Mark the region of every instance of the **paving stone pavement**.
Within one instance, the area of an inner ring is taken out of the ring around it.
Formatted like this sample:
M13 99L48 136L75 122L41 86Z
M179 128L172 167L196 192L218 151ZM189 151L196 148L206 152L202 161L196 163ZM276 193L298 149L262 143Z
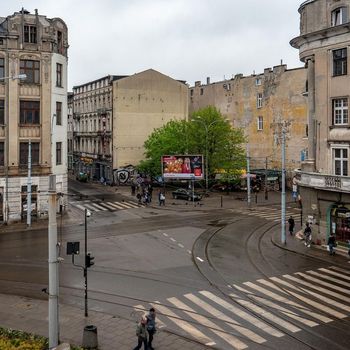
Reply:
M89 324L97 326L99 350L132 350L136 345L136 337L135 333L136 325L134 321L123 319L119 317L94 311L89 311L89 316L86 320L83 310L76 307L61 304L59 307L60 319L60 338L61 342L67 342L71 344L81 345L84 327ZM6 328L10 328L24 331L47 337L48 335L48 302L45 300L37 300L24 297L2 294L0 294L0 326ZM155 336L154 341L154 348L158 350L176 350L180 349L189 350L204 350L209 348L177 335L160 330Z

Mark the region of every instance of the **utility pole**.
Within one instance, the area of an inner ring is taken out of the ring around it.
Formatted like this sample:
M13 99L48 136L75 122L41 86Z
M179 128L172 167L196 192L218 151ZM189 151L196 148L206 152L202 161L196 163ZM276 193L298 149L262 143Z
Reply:
M49 257L48 261L49 265L49 348L52 349L58 345L59 337L59 330L58 297L59 286L58 279L58 251L57 228L56 214L57 210L56 197L56 175L49 175L49 231L48 233Z
M85 218L84 224L85 230L84 229L85 235L85 240L84 244L85 248L84 250L85 256L84 262L85 260L84 268L85 286L85 304L84 302L85 308L85 317L88 317L88 298L87 291L88 287L87 276L87 222L88 210L85 208L84 216Z
M282 127L282 143L281 147L282 155L282 182L281 203L281 242L282 244L286 244L286 229L286 202L285 181L286 174L285 163L285 150L286 130L284 124Z
M247 200L248 206L250 209L251 205L251 194L250 177L250 160L249 149L249 145L248 143L246 149L247 167Z
M31 141L29 141L28 146L28 168L27 187L27 227L30 227L31 225L31 187L32 183L31 174L31 165L32 161L31 152Z
M265 183L264 190L265 196L265 200L268 200L268 187L267 189L268 183L267 177L268 175L268 157L266 157L265 164Z

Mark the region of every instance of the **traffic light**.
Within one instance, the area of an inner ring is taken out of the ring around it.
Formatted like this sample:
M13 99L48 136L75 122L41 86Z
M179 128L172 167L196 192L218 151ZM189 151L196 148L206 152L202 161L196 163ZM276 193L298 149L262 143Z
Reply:
M88 268L94 265L93 259L94 261L95 257L91 256L91 253L87 253L86 258L86 267Z

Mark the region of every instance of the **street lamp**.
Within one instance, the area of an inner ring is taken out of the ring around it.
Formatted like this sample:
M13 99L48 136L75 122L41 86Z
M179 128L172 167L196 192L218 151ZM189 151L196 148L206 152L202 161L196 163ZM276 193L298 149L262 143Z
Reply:
M85 241L84 243L85 247L84 251L85 255L84 266L85 288L85 317L89 316L88 315L88 300L87 287L88 289L87 280L87 268L90 267L90 261L88 261L87 244L87 218L91 216L91 212L87 209L85 209L84 214L84 219L85 217L84 223Z
M5 124L6 124L5 140L6 156L5 179L5 188L6 186L5 195L5 211L4 220L7 225L8 221L9 214L8 199L8 183L9 161L9 108L9 95L10 91L9 84L9 80L19 80L23 81L27 78L27 74L18 74L20 75L10 76L0 78L0 81L4 81L7 80L6 107L5 106L6 112L6 120ZM7 71L9 71L9 67L8 58L7 61Z
M206 190L206 194L208 191L208 136L209 128L213 125L219 122L225 121L229 121L227 119L221 120L223 119L218 119L208 124L206 124L203 120L199 119L198 120L199 115L197 118L198 119L192 119L193 122L198 122L204 126L206 134L205 151L205 172Z

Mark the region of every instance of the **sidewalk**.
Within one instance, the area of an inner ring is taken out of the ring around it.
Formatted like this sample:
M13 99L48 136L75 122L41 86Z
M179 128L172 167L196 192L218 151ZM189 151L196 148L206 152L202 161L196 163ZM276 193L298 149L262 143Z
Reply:
M327 251L326 246L323 246L312 244L310 248L308 248L304 245L303 236L303 230L298 231L294 236L290 236L286 229L286 244L281 244L281 235L280 230L275 230L271 238L272 243L282 249L299 254L305 256L320 260L332 264L337 264L342 265L347 264L350 259L346 249L336 248L336 252L335 256L330 256Z
M87 320L84 316L84 311L76 307L60 304L59 308L60 320L60 341L76 345L81 345L84 327L87 325L94 325L97 327L99 350L132 350L136 345L136 321L140 318L143 313L142 311L131 314L132 320L123 319L117 316L90 311ZM0 294L0 326L6 328L10 328L48 337L48 301L44 300L36 300L23 297ZM185 338L168 332L161 329L156 334L154 340L154 345L155 349L174 350L184 349L185 350L204 350L209 348Z

